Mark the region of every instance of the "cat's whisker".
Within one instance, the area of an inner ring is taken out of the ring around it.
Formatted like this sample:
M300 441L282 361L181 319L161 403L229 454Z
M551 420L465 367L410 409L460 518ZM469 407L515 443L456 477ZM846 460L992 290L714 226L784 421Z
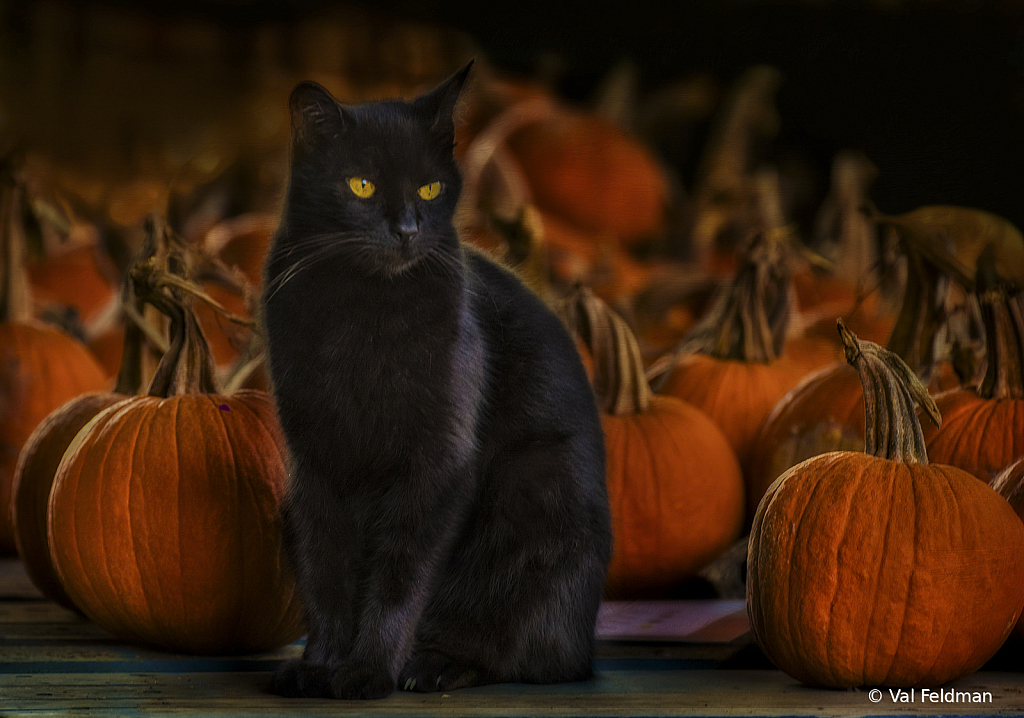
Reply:
M461 257L454 256L445 251L435 251L427 254L424 259L438 266L443 270L447 271L452 277L457 277L464 273L464 265Z
M311 252L305 255L290 265L268 283L266 290L266 301L272 299L280 290L284 286L299 273L331 257L345 248L344 242L322 242Z

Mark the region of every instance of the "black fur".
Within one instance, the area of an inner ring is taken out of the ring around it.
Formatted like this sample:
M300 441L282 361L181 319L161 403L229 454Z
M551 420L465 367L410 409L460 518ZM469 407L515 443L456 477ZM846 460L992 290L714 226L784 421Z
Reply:
M594 627L611 548L602 432L593 396L572 342L559 320L512 273L459 242L451 221L461 184L453 155L453 108L470 66L418 100L342 106L317 84L301 83L292 94L293 137L291 178L284 214L265 269L264 312L274 393L291 456L290 482L284 508L284 536L305 605L309 632L303 659L284 663L274 675L273 690L281 695L379 699L398 687L430 692L493 682L563 682L590 678ZM369 200L356 197L346 182L351 175L371 179L377 191ZM415 189L436 180L444 183L440 197L423 201Z

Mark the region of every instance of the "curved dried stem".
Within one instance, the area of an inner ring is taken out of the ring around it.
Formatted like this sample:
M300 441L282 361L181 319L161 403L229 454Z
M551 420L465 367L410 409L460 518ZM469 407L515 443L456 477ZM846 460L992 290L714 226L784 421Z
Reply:
M898 355L872 342L859 340L840 319L837 323L847 362L857 370L863 387L865 414L865 453L881 458L908 463L928 463L926 446L915 406L919 405L930 420L937 426L942 422L939 410L920 379Z
M147 392L150 396L165 397L184 394L209 394L218 393L213 354L187 298L176 287L158 284L155 280L165 272L153 270L151 262L142 262L130 271L128 281L134 282L136 295L140 301L148 303L171 320L170 343L157 368Z
M704 316L669 354L653 363L647 372L647 378L656 380L655 391L659 389L682 358L695 352L721 359L766 363L781 357L789 323L792 303L791 264L794 259L794 236L789 226L755 233L731 283L721 288Z
M645 376L642 358L638 342L624 319L586 287L578 285L561 305L561 315L571 330L590 351L594 367L594 390L601 410L614 415L627 415L645 412L653 395Z

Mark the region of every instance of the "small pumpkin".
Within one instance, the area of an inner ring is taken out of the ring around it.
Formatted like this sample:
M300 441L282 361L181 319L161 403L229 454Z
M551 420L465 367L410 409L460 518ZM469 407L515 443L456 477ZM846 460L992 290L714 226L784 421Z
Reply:
M246 389L228 397L217 392L209 347L190 308L154 273L150 291L138 295L171 316L171 345L149 387L149 395L125 400L102 411L79 432L61 460L50 496L48 518L51 558L66 592L85 615L101 627L124 639L191 653L245 653L271 649L295 640L304 632L299 599L280 544L279 506L285 489L285 449L270 395Z
M569 323L592 358L594 385L602 415L606 443L607 481L615 541L606 587L607 598L672 598L674 589L724 552L738 538L743 518L743 483L738 463L721 430L699 410L673 397L653 395L647 383L637 342L625 322L586 288L577 288L568 303Z
M836 451L811 458L791 468L772 485L758 507L749 540L747 600L752 632L764 652L782 671L810 685L846 688L861 686L937 686L962 677L977 669L999 649L1024 608L1024 526L1003 497L959 468L928 463L922 432L913 406L916 401L936 423L941 417L923 385L899 357L869 342L860 342L843 327L848 361L856 367L863 383L866 418L866 453Z

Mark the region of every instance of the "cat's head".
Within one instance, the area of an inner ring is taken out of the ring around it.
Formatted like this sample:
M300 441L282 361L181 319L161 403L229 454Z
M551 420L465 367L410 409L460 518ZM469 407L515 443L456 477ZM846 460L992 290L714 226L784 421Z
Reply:
M291 93L292 141L292 165L287 208L291 243L308 243L308 249L336 257L369 272L397 275L433 253L450 252L458 248L452 218L461 189L461 178L453 156L454 136L453 109L472 65L472 61L432 91L411 101L389 100L358 105L342 105L326 90L314 82L301 82Z

